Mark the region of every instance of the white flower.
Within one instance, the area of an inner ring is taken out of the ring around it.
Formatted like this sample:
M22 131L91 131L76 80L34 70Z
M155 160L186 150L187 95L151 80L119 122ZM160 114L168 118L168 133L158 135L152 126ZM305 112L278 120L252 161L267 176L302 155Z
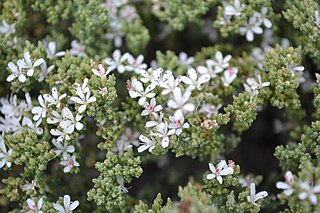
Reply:
M252 204L257 206L258 204L255 202L258 200L266 197L269 194L265 191L262 191L256 194L255 183L251 182L250 187L250 195L248 196L247 197L248 202L251 202Z
M140 74L144 77L141 78L141 82L146 83L150 81L153 84L158 85L156 86L160 85L160 86L166 82L172 76L173 76L171 71L169 70L162 72L165 71L161 68L159 68L155 70L151 69L146 70L142 70Z
M109 32L105 34L105 38L108 40L113 40L114 42L114 46L118 48L122 46L122 38L125 34L122 30L122 20L114 14L115 15L111 14L114 12L112 11L108 11L111 20L109 26L110 26L109 31Z
M163 117L164 115L161 111L159 115L155 113L152 113L153 117L154 115L155 120L146 122L146 127L150 128L151 127L156 126L163 122Z
M120 176L117 176L117 181L119 185L119 186L116 187L121 191L126 192L124 193L128 193L128 189L124 186L124 178Z
M221 160L218 165L216 169L212 163L209 163L209 168L212 173L207 175L207 179L210 180L216 178L221 185L223 181L222 176L233 174L234 170L232 167L228 167L228 166L225 160Z
M254 96L258 94L259 92L257 91L264 87L266 87L270 85L270 82L262 82L261 77L262 76L258 75L256 76L257 80L254 78L248 78L245 84L244 85L246 91L250 93L251 96Z
M241 176L238 180L241 185L241 187L250 187L250 183L251 183L250 179L248 176L245 178L241 178Z
M137 146L139 145L139 141L137 140L139 135L139 133L137 132L133 134L131 129L130 128L126 128L125 130L118 141L114 149L113 149L115 152L122 153L125 151L126 151L132 147L132 145Z
M76 160L75 156L73 155L74 156L67 155L66 159L65 157L64 160L60 162L60 166L61 165L65 166L63 170L65 174L66 173L70 172L70 170L74 167L78 167L79 165L79 164Z
M181 79L174 79L174 77L175 76L171 75L167 78L167 80L163 82L159 85L163 89L161 93L163 95L167 95L173 92L174 89L177 88L181 81Z
M147 68L147 64L143 63L144 59L144 56L142 55L140 55L136 58L135 59L132 55L128 54L128 58L127 59L128 65L126 66L126 70L130 71L134 71L135 73L140 74L142 70L146 69Z
M29 212L27 213L42 213L41 209L43 204L43 200L41 197L39 200L37 203L37 204L30 198L27 199L27 203L29 210Z
M186 89L191 91L197 88L199 90L203 89L202 88L201 85L209 81L210 79L210 75L208 74L204 74L199 76L199 78L198 79L197 71L193 68L189 68L187 72L187 76L181 76L181 81L190 86Z
M240 0L234 0L234 5L232 6L227 4L226 6L225 4L224 10L224 14L228 16L240 16L243 8L245 6L242 4L240 4Z
M53 110L51 114L52 114L52 116L47 118L47 123L49 124L53 124L60 123L63 119L62 115L56 111Z
M150 152L154 149L156 142L151 136L151 140L148 138L142 135L140 135L139 138L140 141L142 142L138 149L139 154L140 153L148 149L149 153Z
M298 196L300 200L304 200L308 197L312 205L316 205L317 203L317 196L316 194L320 193L320 185L315 185L311 184L308 182L300 182L299 184L301 189L304 191L300 192Z
M77 40L73 40L71 43L71 45L70 54L76 56L80 57L83 56L85 48L85 46L81 45Z
M292 171L287 171L284 177L286 181L287 182L283 182L279 181L276 183L276 187L279 189L283 189L285 191L283 191L286 196L290 196L293 192L294 191L292 187L292 186L294 182L294 178L291 172Z
M300 77L304 76L303 75L304 67L302 66L300 66L294 63L292 63L288 65L288 69L291 71L292 75L292 77L296 76L296 75Z
M48 94L44 94L43 97L49 104L48 103L49 108L51 105L55 105L59 110L60 107L60 103L61 105L60 101L66 97L68 95L65 93L59 96L58 92L56 87L53 87L52 90L52 95Z
M191 95L191 92L188 90L182 95L181 89L178 87L173 90L173 99L170 99L167 104L168 106L169 107L178 110L176 111L180 110L183 112L187 111L190 112L194 111L195 108L194 104L190 103L187 103Z
M23 60L18 60L17 62L18 68L13 62L9 62L8 65L8 67L11 72L11 74L5 79L9 82L13 81L14 79L18 77L18 80L22 83L26 81L26 77L22 69L23 69Z
M35 133L39 135L43 134L43 129L39 127L42 122L42 118L41 118L35 122L32 122L32 120L30 118L24 117L22 121L22 125L25 126L26 126L35 132Z
M121 54L120 50L116 49L113 53L113 58L109 58L104 59L104 63L108 66L110 71L117 69L119 73L122 73L126 71L126 66L122 64L127 60L128 56L128 53L125 53L125 54L121 56Z
M107 72L102 64L101 64L99 64L98 67L98 69L92 69L93 73L98 76L102 78L106 77L108 73L109 74L110 73L110 69L107 69Z
M254 15L257 17L259 21L263 23L266 28L271 28L272 26L272 22L267 18L268 8L266 7L262 7L261 9L261 13L255 11Z
M14 34L16 30L15 29L15 23L9 24L5 21L7 20L2 20L2 25L0 25L0 34L4 34L5 36L5 38L7 38L12 34Z
M41 118L45 118L46 116L46 114L48 109L47 107L47 103L45 99L44 99L42 95L39 95L38 97L38 101L40 106L33 107L31 112L34 114L33 120L39 120Z
M65 51L63 51L56 53L56 42L52 41L48 43L48 47L46 49L47 54L47 58L52 59L57 57L61 57L65 55L66 54Z
M68 144L64 142L63 144L56 141L56 139L52 139L52 144L56 147L53 151L57 154L55 155L58 156L62 154L63 159L67 159L69 154L67 153L73 153L75 151L75 147L72 145L68 145Z
M39 66L43 63L45 62L43 58L38 59L33 63L32 64L31 57L28 51L27 50L24 54L24 59L23 63L21 63L22 68L24 68L28 69L27 72L27 76L33 76L34 72L34 68Z
M34 191L36 186L37 185L35 180L32 180L31 183L28 183L28 182L24 185L22 189L25 191Z
M314 13L315 18L315 22L318 27L320 27L320 21L319 10L316 10Z
M57 129L51 129L50 132L53 136L58 136L57 141L58 142L60 143L64 140L69 140L70 138L70 136L65 131L61 131Z
M4 143L4 132L2 132L2 136L0 136L0 168L4 167L5 164L7 167L11 167L11 162L9 162L9 159L12 154L12 149L9 149L8 152Z
M79 84L76 90L76 94L80 97L71 97L70 100L78 104L80 104L79 108L78 106L78 111L79 113L83 113L86 109L88 104L96 101L96 97L92 96L90 98L90 91L91 90L87 89L82 90L82 88L88 88L87 87L83 85L86 85L89 79L85 78L82 87ZM87 92L84 92L85 91Z
M223 54L219 51L215 52L215 59L213 60L208 59L207 61L207 65L214 66L214 71L215 73L219 73L223 71L225 68L229 67L229 61L231 60L232 56L229 54L224 57L223 58Z
M142 105L146 102L146 98L153 98L155 95L155 93L151 93L151 92L156 86L155 84L151 84L144 90L142 83L136 79L133 79L131 84L129 80L127 82L127 89L129 92L130 97L133 98L140 97L140 98L138 102L141 106Z
M62 109L62 117L65 119L60 122L59 126L62 127L64 132L69 134L73 133L75 128L79 131L83 128L83 124L79 121L84 117L78 114L77 114L75 118L74 116L70 110L69 108L65 107Z
M223 106L220 104L216 105L218 106L207 104L203 104L199 110L200 113L206 113L207 118L210 118L212 114L215 115L217 115L218 114L218 110Z
M131 6L127 5L123 7L120 11L120 17L127 20L129 22L131 22L138 17L138 15L135 8Z
M156 105L156 99L154 98L152 98L150 102L150 104L147 102L146 102L142 105L146 108L142 111L141 115L143 116L148 115L154 112L157 112L163 109L161 105Z
M237 76L238 70L238 68L236 67L229 67L224 71L224 75L221 78L222 81L226 87L230 85Z
M169 136L174 134L175 132L175 130L173 129L168 130L168 124L165 122L163 122L156 126L157 133L151 133L152 136L154 136L162 138L161 142L161 146L164 148L168 147L169 145Z
M53 204L54 209L58 211L60 213L69 213L76 209L79 205L79 201L76 201L78 200L72 202L71 200L70 202L70 196L68 195L64 195L63 200L63 204L64 204L63 206L57 203Z
M169 123L168 127L172 129L175 129L175 134L179 136L182 132L183 127L184 128L188 128L190 127L189 123L184 123L184 116L180 110L181 113L176 113L175 116L169 116L170 123Z
M46 62L45 61L41 64L40 69L38 73L39 75L38 82L42 82L55 67L55 65L52 65L48 67L47 66Z
M187 67L191 65L194 61L194 57L188 57L188 56L185 52L181 52L179 55L179 62L181 66L185 66Z
M261 34L263 33L263 29L260 27L261 23L258 20L256 16L252 16L249 20L244 26L240 27L240 34L243 35L245 34L247 41L252 42L254 39L254 33L257 34Z

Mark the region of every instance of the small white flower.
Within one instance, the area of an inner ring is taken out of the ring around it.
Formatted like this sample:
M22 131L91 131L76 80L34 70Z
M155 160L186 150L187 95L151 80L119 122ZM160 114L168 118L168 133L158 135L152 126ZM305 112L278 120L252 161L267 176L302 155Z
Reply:
M96 97L92 96L90 98L90 91L88 87L86 87L88 80L86 77L82 86L78 85L77 89L76 90L76 94L80 97L71 97L70 100L78 104L80 104L79 108L78 106L78 111L79 113L83 113L86 109L88 104L96 101ZM84 90L81 88L85 88Z
M30 198L28 198L27 201L27 203L29 211L28 213L42 213L41 209L43 204L43 200L41 197L38 201L37 204Z
M138 149L139 154L140 153L148 149L149 153L150 152L154 149L156 142L152 137L151 140L148 138L142 135L140 135L139 138L140 141L142 142Z
M140 74L144 77L141 78L141 82L145 83L150 82L153 84L158 85L156 86L164 84L167 80L173 76L172 72L169 70L165 71L161 68L160 68L153 70L154 69L149 69L146 71L147 70L142 70Z
M228 166L225 160L221 160L218 165L216 169L212 163L209 163L209 168L212 173L207 175L207 179L210 180L216 178L221 185L223 181L222 176L233 174L234 170L232 167L228 167Z
M270 85L270 82L262 82L261 77L262 76L258 75L256 76L257 80L254 78L248 78L245 84L244 85L246 91L250 93L251 97L256 95L260 92L257 90L259 90L264 87L266 87Z
M80 57L83 56L85 48L85 46L81 45L77 40L73 40L71 43L71 45L70 54L76 56Z
M120 11L120 17L127 20L128 22L132 22L134 20L138 17L138 15L135 8L131 6L127 5L123 7Z
M156 86L155 84L151 84L144 90L142 83L136 79L132 79L132 84L128 79L127 84L127 89L131 98L135 98L140 97L140 98L138 102L141 106L142 105L146 102L146 98L153 98L155 95L155 93L151 93L151 92Z
M64 195L63 200L63 204L64 204L63 206L57 203L53 204L54 209L58 211L60 213L69 213L76 209L79 205L80 204L77 200L72 202L72 201L69 200L71 199L69 195Z
M187 67L191 65L192 65L192 64L194 61L194 57L188 57L188 56L185 52L181 52L179 55L179 62L181 66L185 66Z
M314 14L315 16L315 21L316 25L320 28L320 21L319 10L316 10Z
M210 75L208 74L204 74L199 76L199 78L198 79L197 71L193 68L189 68L187 72L187 76L181 76L181 78L182 82L189 85L190 86L186 89L191 91L197 88L199 90L203 89L202 88L201 85L209 81L210 79Z
M181 89L178 87L173 90L173 99L170 99L167 104L168 106L169 107L178 110L176 111L180 110L183 112L187 111L190 112L194 111L195 107L195 105L191 103L187 103L191 95L191 92L187 90L184 94L182 94Z
M48 43L48 47L46 49L47 54L47 58L52 59L58 57L60 57L65 56L66 52L64 51L63 51L56 53L56 42L52 41Z
M98 69L92 69L93 73L94 74L102 78L106 77L110 72L110 69L107 69L107 72L102 64L101 64L99 64L98 67Z
M229 61L231 60L232 56L229 54L224 57L223 58L223 54L219 51L218 50L215 54L215 59L211 61L210 59L207 60L207 64L213 66L214 66L214 71L215 73L219 73L223 71L225 68L229 67Z
M69 153L73 153L75 151L75 147L72 145L68 145L66 142L62 143L57 142L56 139L52 139L52 143L56 148L53 150L56 154L56 156L62 155L63 159L65 159L65 161L68 157Z
M51 129L50 131L51 135L56 136L58 136L57 141L58 142L60 143L65 140L70 140L70 138L69 134L64 131L61 131L57 129Z
M203 104L199 110L200 113L206 113L207 118L210 118L212 114L213 115L217 115L219 110L222 106L221 104L216 105L218 106L207 104Z
M175 129L175 134L179 136L182 132L183 127L184 128L188 128L190 127L189 123L184 123L184 115L181 113L176 113L175 116L169 116L170 123L169 123L168 127L172 129Z
M151 113L161 111L163 109L161 105L156 105L156 99L154 98L152 98L150 102L151 103L146 102L142 105L146 108L142 111L141 115L143 116L151 114Z
M240 4L240 0L234 0L234 4L233 6L228 4L226 6L225 4L224 10L224 14L228 16L240 16L244 6L243 4Z
M128 56L128 53L125 53L125 54L121 56L121 52L118 49L113 52L113 58L109 58L104 59L104 63L110 68L108 70L112 71L116 69L117 69L119 73L122 73L126 71L126 67L123 63L127 60Z
M99 88L99 94L102 96L106 95L108 91L107 87L106 86L102 88Z
M52 95L48 94L44 94L43 97L49 104L48 103L49 108L50 106L55 105L57 109L59 109L61 104L61 102L59 102L67 96L67 94L65 93L59 96L58 92L56 87L53 87L52 90Z
M36 181L34 180L32 180L31 183L28 183L28 182L24 185L22 189L25 191L34 191L36 186L37 186Z
M163 89L161 93L163 95L167 95L173 92L174 89L177 88L181 81L181 79L174 79L174 76L172 75L168 77L166 81L162 82L159 86Z
M154 136L162 138L161 142L161 146L164 148L168 147L169 145L170 139L169 141L169 136L174 134L175 132L175 130L173 129L168 130L168 124L165 122L162 123L156 126L157 133L151 133L152 136Z
M294 182L294 178L291 171L287 171L284 177L286 181L287 182L283 182L279 181L276 183L276 187L279 189L283 189L285 191L283 191L286 196L290 196L293 192L294 191L292 187L292 186Z
M74 116L70 110L69 108L65 107L62 110L62 115L63 119L60 123L59 126L62 127L64 132L70 134L74 132L74 129L76 129L79 131L83 128L83 124L79 121L84 117L78 114L77 114L75 118Z
M250 202L254 205L258 206L259 205L255 202L258 201L260 199L264 198L269 194L265 191L262 191L256 194L255 183L253 182L251 182L250 187L250 195L248 196L247 197L248 202Z
M316 205L317 203L317 196L316 194L320 193L320 185L315 185L311 184L308 182L301 182L299 183L301 190L302 188L302 192L299 193L298 197L300 200L304 200L308 197L312 205Z
M24 117L22 121L22 126L26 126L32 130L37 134L39 135L43 134L43 130L40 126L42 122L42 118L41 118L35 122L32 122L32 120L30 118Z
M119 185L119 186L116 187L121 191L126 192L124 193L128 193L128 189L124 186L124 178L120 176L117 176L117 181Z
M64 172L65 173L71 172L69 171L74 167L78 167L79 165L79 164L76 160L75 156L73 155L74 156L67 155L67 156L64 160L60 162L60 166L61 165L65 166L63 170Z
M248 42L252 42L254 39L254 33L257 34L261 34L263 33L263 29L260 27L261 23L258 20L256 16L252 16L249 20L244 26L240 27L240 34L243 35L245 34L246 38Z
M32 64L31 57L28 51L27 50L24 54L24 60L22 64L21 63L22 68L24 68L28 69L27 72L27 76L33 76L35 67L37 67L41 65L41 64L45 62L43 58L38 59L33 63Z
M53 110L51 114L52 114L52 116L47 118L47 123L49 124L53 124L60 123L63 119L62 115L56 111Z
M2 20L2 25L0 25L0 34L4 34L5 36L5 38L7 38L12 34L14 34L16 30L15 29L15 23L9 24L5 21L7 20Z
M126 128L125 130L118 141L114 149L113 148L114 152L122 153L126 151L132 147L134 144L134 146L138 146L139 145L139 141L137 140L139 135L139 133L137 132L133 134L131 129L130 128Z
M130 71L134 71L135 73L140 74L142 70L146 69L147 68L147 64L143 63L144 59L144 56L142 55L140 55L136 58L135 59L132 55L128 54L128 58L127 59L128 65L126 66L126 70Z
M2 135L0 137L0 168L4 167L5 164L7 167L11 167L11 162L9 161L10 157L12 154L12 149L9 149L8 152L4 143L4 132L2 132Z
M155 113L152 113L153 117L154 115L155 120L150 121L146 122L146 127L148 127L148 128L156 126L162 123L163 121L163 117L164 115L161 111L159 115Z
M234 67L229 67L224 71L224 75L221 77L222 83L223 81L224 86L226 86L226 87L230 85L237 76L238 70L238 68Z
M13 62L9 62L8 65L8 67L11 72L11 74L5 79L9 82L13 81L14 79L18 77L18 80L22 83L24 83L26 81L26 77L22 69L23 69L23 60L18 60L17 62L18 68Z
M105 38L108 40L113 40L114 44L114 46L118 48L122 46L122 37L126 35L125 34L122 30L122 20L120 19L115 15L110 15L111 19L109 26L110 26L109 31L109 32L105 34ZM113 11L108 11L111 12L110 14L112 14L112 12Z
M41 64L40 69L38 73L39 75L38 82L42 82L55 67L55 65L52 65L48 67L47 66L46 62L45 61Z
M261 9L261 13L255 11L254 15L257 17L259 21L263 23L266 28L271 28L272 26L272 22L267 18L268 8L266 7L262 7Z
M297 76L301 77L303 76L304 66L300 66L294 63L292 63L288 65L288 69L291 71L292 75L292 77Z
M39 95L38 98L38 102L40 106L33 107L31 112L34 114L33 120L35 120L35 121L40 119L41 118L45 118L46 116L46 115L48 108L46 100L44 99L42 95Z

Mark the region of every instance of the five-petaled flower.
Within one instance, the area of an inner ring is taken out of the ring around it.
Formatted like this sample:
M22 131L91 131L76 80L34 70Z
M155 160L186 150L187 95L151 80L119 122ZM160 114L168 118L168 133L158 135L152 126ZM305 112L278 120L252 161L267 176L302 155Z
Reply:
M152 151L155 147L156 142L151 136L151 139L150 139L143 135L141 135L140 134L139 139L142 143L141 144L138 148L138 152L140 153L148 149L149 152L153 152Z
M303 190L298 194L298 198L301 200L306 200L304 199L309 198L310 201L312 205L316 205L317 203L317 196L316 194L320 193L320 185L315 185L312 183L307 182L309 181L299 182L300 188Z
M129 80L127 82L127 89L129 92L130 97L133 98L140 97L140 99L138 101L139 104L142 105L145 103L147 98L153 98L155 95L156 94L151 92L156 86L155 84L151 84L144 90L142 83L136 79L133 79L131 84Z
M94 74L102 78L106 77L110 72L110 69L105 70L104 66L101 64L99 64L97 69L92 69L93 74Z
M186 112L186 111L190 112L194 111L195 107L195 105L191 103L187 103L191 95L191 91L187 90L184 94L182 94L181 89L178 87L173 90L173 99L170 99L167 104L168 106L169 107L177 110L176 112L177 114L180 109L182 112Z
M276 186L278 189L282 189L285 191L283 191L286 196L290 196L293 192L294 191L292 187L293 183L294 183L294 179L293 175L291 171L287 171L284 177L285 178L285 182L278 181L276 184Z
M143 116L151 114L151 113L161 111L163 109L161 105L156 105L156 99L154 98L153 97L150 101L150 103L146 102L142 105L146 108L142 111L141 115Z
M233 174L234 170L232 167L228 167L228 166L225 160L221 160L217 166L217 168L211 163L209 163L209 168L212 173L207 175L207 179L210 180L216 178L221 185L223 181L222 176Z
M247 197L248 202L250 202L254 205L259 206L257 205L260 205L255 202L259 200L260 199L264 198L269 194L265 191L262 191L256 194L255 182L251 182L250 187L250 195L248 196Z
M79 205L79 201L76 201L78 200L72 202L72 201L69 200L71 199L69 195L64 195L63 200L63 206L57 203L53 204L54 209L58 211L60 213L69 213L76 209Z
M67 94L65 93L59 96L58 92L56 87L53 87L52 90L52 95L48 94L44 94L43 97L49 104L48 103L49 108L51 105L55 105L59 110L61 103L62 102L59 102L67 96Z
M64 160L59 163L64 166L65 166L63 170L64 172L65 173L66 173L70 172L73 167L78 167L79 165L79 164L76 160L76 159L74 155L72 156L71 156L68 154Z
M199 76L198 75L197 71L193 68L189 68L187 72L187 76L181 76L181 81L186 84L190 86L186 89L191 91L195 89L201 90L202 89L201 85L209 81L210 79L210 75L208 74L203 74Z
M40 213L44 212L42 211L41 210L43 203L43 199L41 198L37 201L37 205L34 200L30 198L28 198L27 201L27 208L29 209L28 213Z
M79 121L84 117L78 114L74 117L74 116L70 109L66 107L65 106L62 110L62 115L63 119L60 123L59 126L63 128L63 131L69 134L73 133L74 131L74 129L76 129L80 131L83 127L83 124Z

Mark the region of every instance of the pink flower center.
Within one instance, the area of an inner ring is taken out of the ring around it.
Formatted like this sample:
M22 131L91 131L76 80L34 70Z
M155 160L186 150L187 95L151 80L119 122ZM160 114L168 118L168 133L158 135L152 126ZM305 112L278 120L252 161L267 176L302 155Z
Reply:
M155 106L152 104L147 104L147 106L146 107L149 113L153 111L151 110L153 110Z

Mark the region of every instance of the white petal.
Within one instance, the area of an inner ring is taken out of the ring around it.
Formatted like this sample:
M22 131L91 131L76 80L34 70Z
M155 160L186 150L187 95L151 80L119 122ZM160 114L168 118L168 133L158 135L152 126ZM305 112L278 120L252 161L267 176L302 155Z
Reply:
M215 174L208 174L207 177L208 180L213 179L216 177Z
M79 201L75 200L77 201L75 201L70 205L69 210L71 210L71 211L75 209L79 206Z
M26 81L26 78L24 74L20 74L18 78L18 80L22 83Z

